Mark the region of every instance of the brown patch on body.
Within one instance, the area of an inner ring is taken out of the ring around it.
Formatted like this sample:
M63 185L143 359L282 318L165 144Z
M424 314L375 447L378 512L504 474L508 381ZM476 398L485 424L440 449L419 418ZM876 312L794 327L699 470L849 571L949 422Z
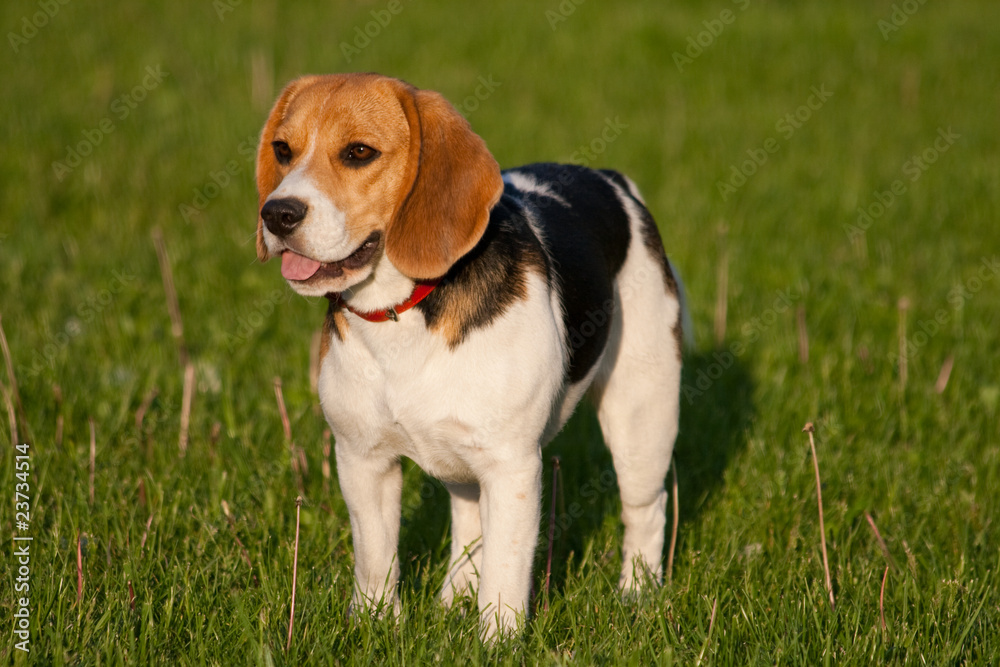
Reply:
M328 309L324 322L321 336L319 361L321 366L323 361L331 346L333 337L336 337L338 341L343 341L348 329L348 323L341 307L336 305L331 298Z

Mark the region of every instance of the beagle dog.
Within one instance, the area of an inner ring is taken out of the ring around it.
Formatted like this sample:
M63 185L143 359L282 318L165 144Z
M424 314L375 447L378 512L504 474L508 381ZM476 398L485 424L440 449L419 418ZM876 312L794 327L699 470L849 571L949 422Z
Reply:
M477 594L482 636L490 638L519 629L527 614L540 517L542 448L562 427L586 392L594 402L620 487L624 538L620 586L625 592L660 580L667 494L664 483L678 429L683 298L655 224L634 183L619 173L559 164L537 164L501 171L482 139L441 95L375 74L340 74L294 79L279 96L262 131L257 158L258 211L257 252L260 260L281 256L281 273L296 293L329 299L321 346L320 401L335 438L337 474L350 517L355 558L352 609L397 609L398 541L401 507L401 457L408 457L447 487L451 502L451 559L440 599L447 605L459 594Z

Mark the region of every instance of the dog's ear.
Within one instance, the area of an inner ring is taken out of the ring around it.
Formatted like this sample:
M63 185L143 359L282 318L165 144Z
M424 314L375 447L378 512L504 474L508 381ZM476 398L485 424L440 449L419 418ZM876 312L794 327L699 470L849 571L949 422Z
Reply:
M256 249L258 258L261 262L265 262L271 257L263 239L263 221L259 213L267 198L280 184L278 167L274 154L272 144L276 130L283 120L290 102L298 92L319 77L307 76L292 80L282 91L272 109L262 130L257 152L256 173L256 180L258 193Z
M503 184L499 167L483 140L473 132L468 122L438 93L400 85L397 94L410 127L410 151L403 196L397 206L386 233L386 252L391 262L405 275L414 279L433 279L444 275L453 264L475 246L485 231L491 210L502 194Z

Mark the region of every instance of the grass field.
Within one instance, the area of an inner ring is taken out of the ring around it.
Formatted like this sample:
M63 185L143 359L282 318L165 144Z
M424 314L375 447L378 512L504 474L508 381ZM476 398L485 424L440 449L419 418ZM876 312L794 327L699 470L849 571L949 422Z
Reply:
M0 470L3 532L32 542L5 540L0 608L3 664L407 664L475 662L510 664L999 664L1000 660L1000 363L995 352L1000 342L1000 6L995 2L734 0L616 3L576 0L498 3L209 1L196 3L36 1L4 3L0 172L0 310L23 410L16 424L27 454L5 445ZM545 454L544 517L550 512L551 454L563 460L551 590L544 594L545 524L537 558L535 614L523 637L493 648L479 645L472 604L445 612L434 600L448 557L447 493L413 466L406 468L401 546L403 622L346 619L352 568L350 531L336 479L323 476L323 423L309 380L309 345L326 303L291 295L274 264L255 263L253 147L270 104L283 82L305 72L384 72L442 92L463 110L504 167L553 158L621 169L639 183L687 285L698 341L685 360L682 430L676 452L681 518L672 582L633 604L616 596L621 530L613 471L592 411L583 407ZM174 277L195 384L186 457L179 456L184 377L152 236L161 229ZM803 426L815 422L835 610L825 590L812 459ZM299 473L303 484L294 634L287 651ZM274 378L281 377L294 440L308 466L293 467L275 396ZM21 597L29 597L30 654L16 648ZM31 510L27 528L15 525L15 491L27 489ZM6 406L16 402L9 373L1 373ZM30 474L17 479L17 455L28 455ZM30 544L26 577L14 551ZM4 415L0 443L12 439Z

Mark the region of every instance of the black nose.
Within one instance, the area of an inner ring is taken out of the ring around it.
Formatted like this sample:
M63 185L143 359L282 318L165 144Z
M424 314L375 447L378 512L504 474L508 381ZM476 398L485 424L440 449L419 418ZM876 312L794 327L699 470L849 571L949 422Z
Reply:
M279 237L284 237L291 233L304 218L308 210L307 205L297 198L281 198L267 201L262 208L260 214L268 230Z

